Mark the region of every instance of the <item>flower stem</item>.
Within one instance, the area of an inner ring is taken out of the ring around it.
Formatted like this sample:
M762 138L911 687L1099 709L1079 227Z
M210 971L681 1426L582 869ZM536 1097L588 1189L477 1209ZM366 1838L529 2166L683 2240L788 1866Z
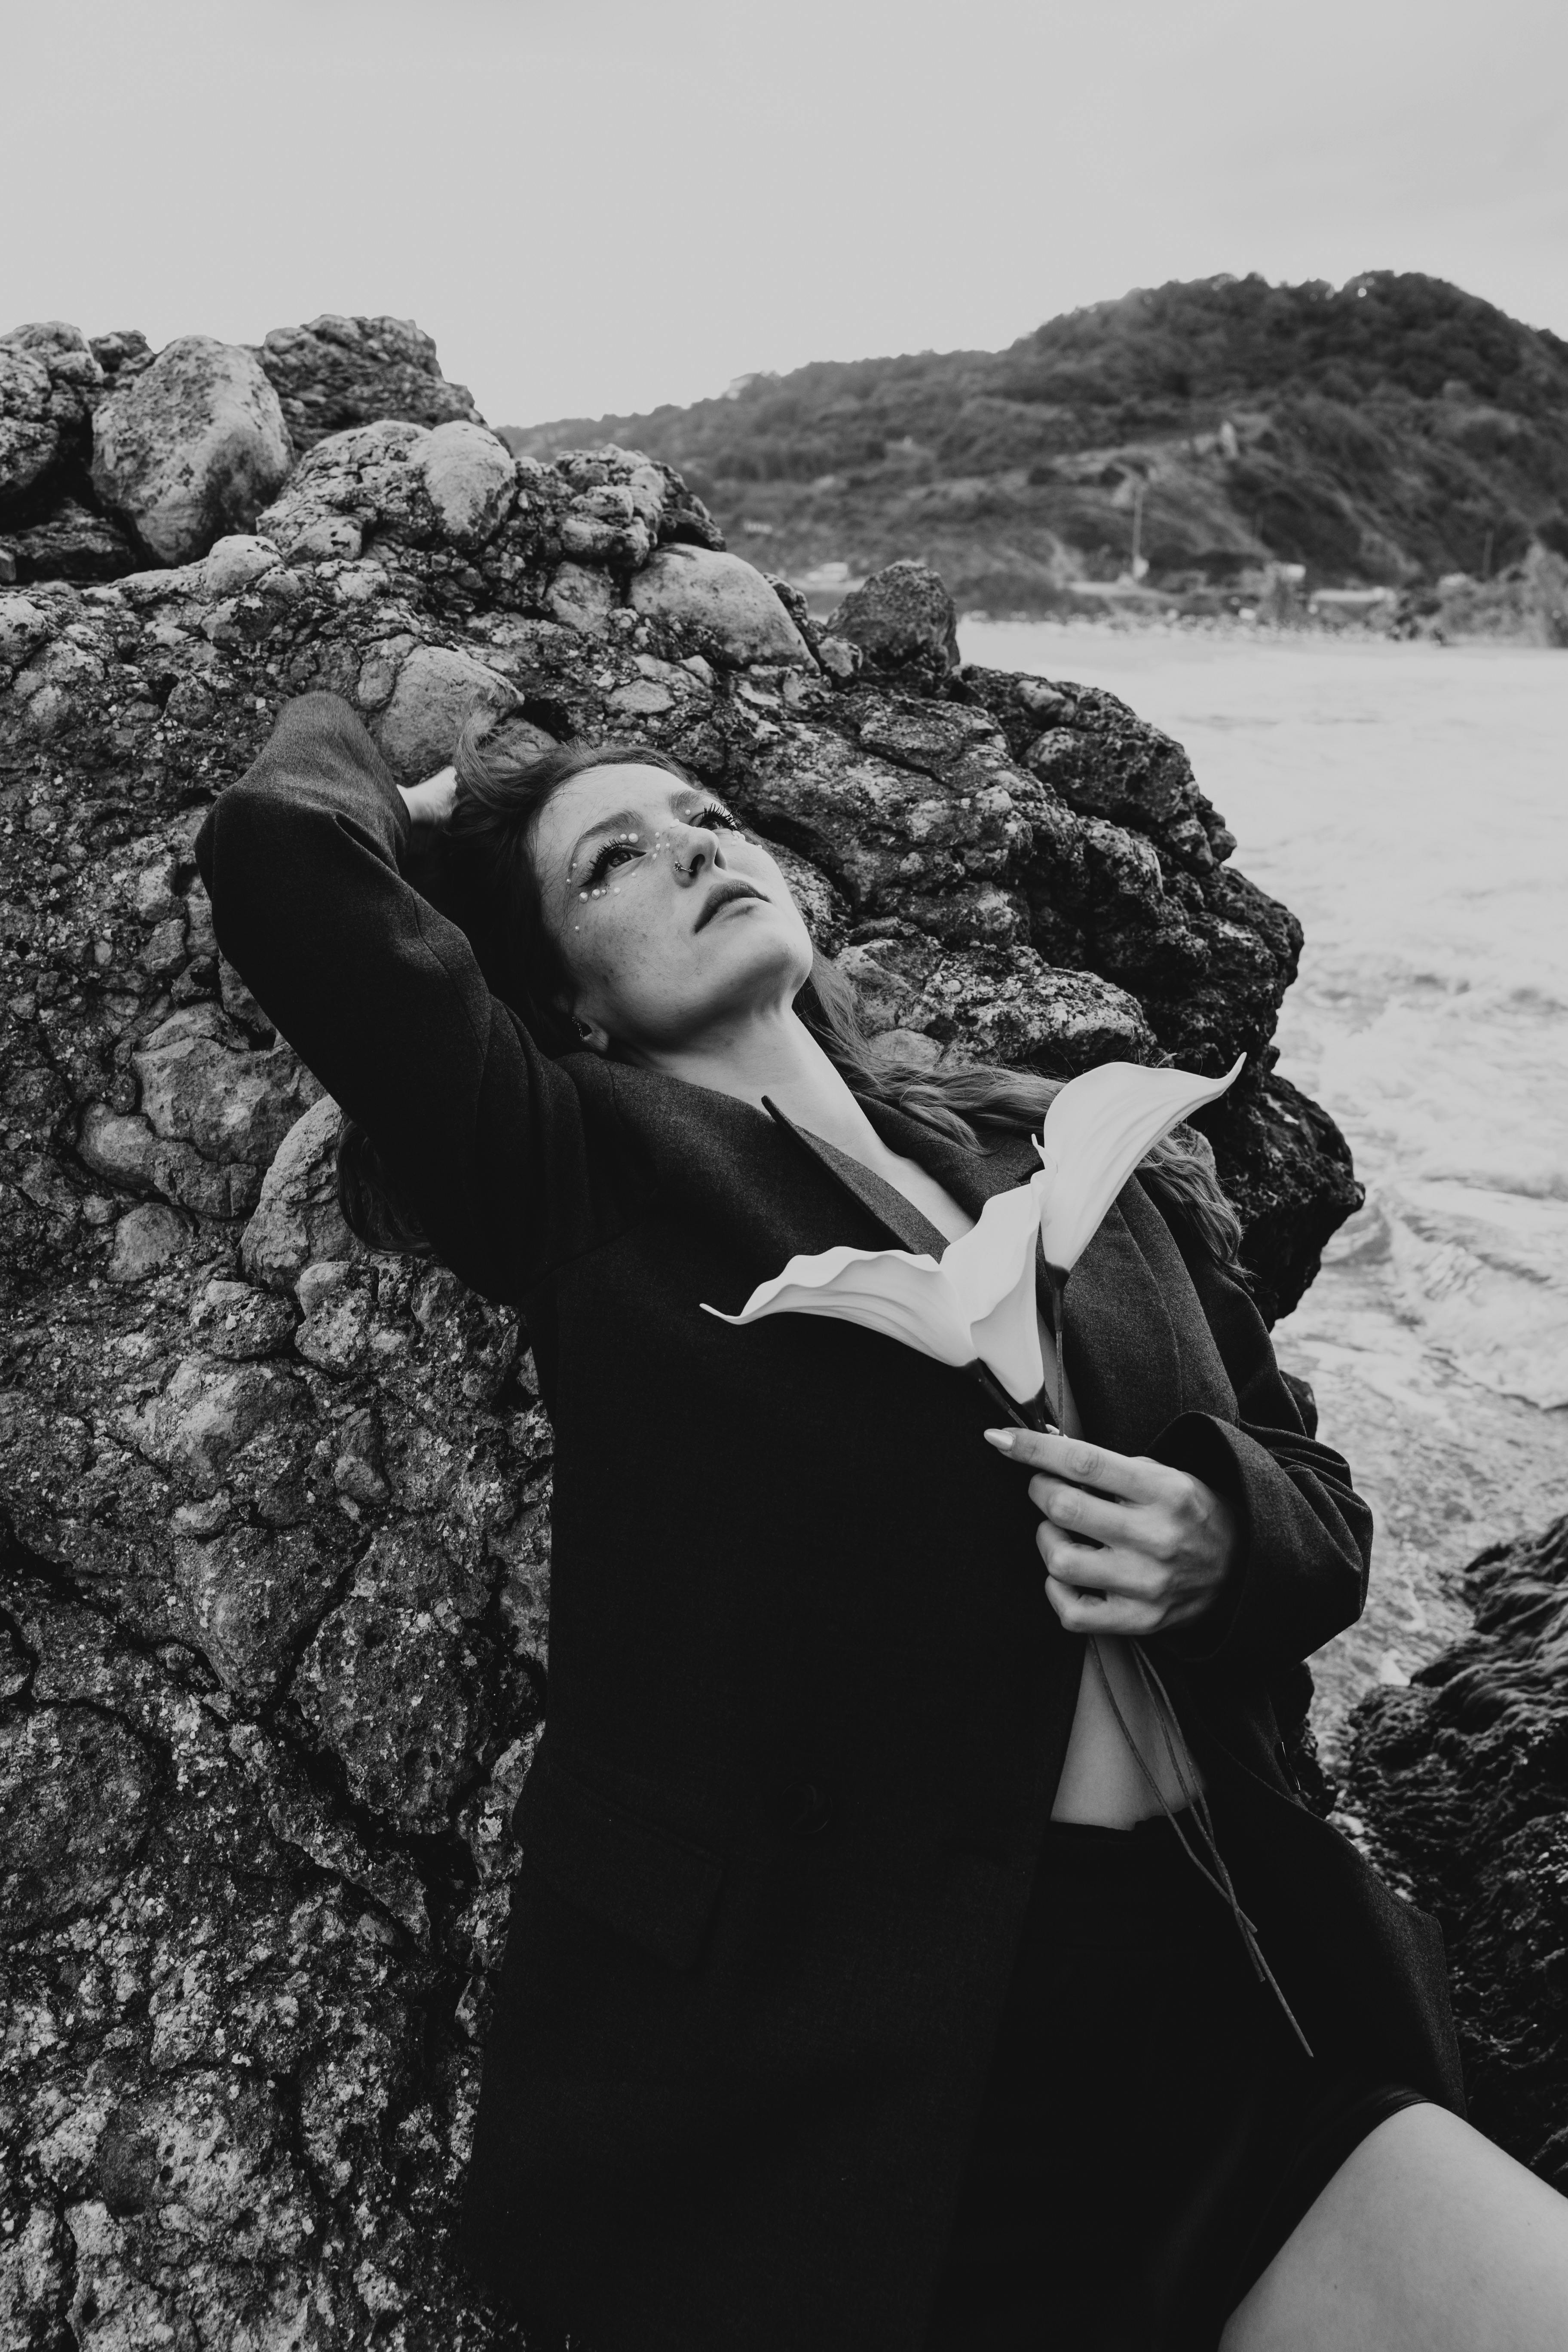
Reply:
M1051 1426L1045 1403L1045 1391L1026 1404L1020 1404L1009 1396L978 1357L968 1367L982 1387L1015 1425L1044 1433Z
M1047 1269L1057 1360L1056 1404L1057 1424L1062 1434L1066 1436L1065 1384L1065 1289L1068 1276L1066 1272L1047 1263Z

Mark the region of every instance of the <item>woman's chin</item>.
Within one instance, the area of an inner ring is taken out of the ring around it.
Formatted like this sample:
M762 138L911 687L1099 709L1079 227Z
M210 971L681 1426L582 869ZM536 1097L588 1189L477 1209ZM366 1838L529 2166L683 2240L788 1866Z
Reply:
M798 919L763 899L737 899L722 908L708 922L700 937L730 957L776 959L812 953L809 939Z

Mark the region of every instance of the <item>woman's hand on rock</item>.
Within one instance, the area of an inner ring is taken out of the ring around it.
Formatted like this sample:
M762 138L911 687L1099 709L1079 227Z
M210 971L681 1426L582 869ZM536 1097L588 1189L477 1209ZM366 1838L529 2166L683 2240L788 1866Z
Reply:
M398 786L416 832L439 828L449 822L456 796L457 783L455 769L449 764L415 786Z
M1217 1596L1236 1559L1240 1538L1236 1512L1226 1498L1191 1475L1145 1457L1131 1457L1063 1435L1016 1429L1004 1433L1013 1443L998 1449L1032 1470L1028 1493L1043 1515L1036 1538L1047 1570L1046 1592L1062 1624L1071 1632L1144 1635L1193 1622Z

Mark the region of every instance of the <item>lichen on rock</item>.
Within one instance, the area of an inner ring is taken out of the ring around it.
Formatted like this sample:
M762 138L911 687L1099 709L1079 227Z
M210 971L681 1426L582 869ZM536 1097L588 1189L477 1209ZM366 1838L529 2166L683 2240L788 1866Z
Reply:
M364 1248L342 1222L332 1171L340 1117L219 953L191 847L205 809L258 753L284 699L320 688L345 696L405 782L445 761L467 709L489 702L526 743L624 739L669 751L725 793L784 868L818 947L858 978L869 1028L925 1065L984 1056L1057 1072L1160 1053L1213 1072L1246 1051L1247 1079L1205 1121L1269 1311L1291 1305L1358 1191L1332 1122L1271 1076L1273 1027L1300 947L1295 919L1229 866L1231 842L1177 746L1102 692L951 665L952 604L933 575L904 567L836 633L738 557L673 470L620 447L516 459L393 322L319 320L248 355L302 453L268 506L224 504L113 580L37 579L0 593L0 852L4 859L0 1214L5 1356L0 1367L0 1872L11 1907L0 2091L1 2310L17 2344L269 2343L488 2347L506 2332L455 2273L450 2238L516 1854L510 1822L542 1720L547 1662L551 1442L524 1328L427 1259ZM16 499L54 498L105 409L176 420L140 339L52 331L0 345ZM149 434L145 480L191 458Z

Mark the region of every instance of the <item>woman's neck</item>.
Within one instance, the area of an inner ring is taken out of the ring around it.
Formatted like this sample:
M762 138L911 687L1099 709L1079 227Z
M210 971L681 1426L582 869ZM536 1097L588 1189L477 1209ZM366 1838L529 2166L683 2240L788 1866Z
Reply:
M792 1007L776 1013L758 1012L749 1022L719 1038L645 1056L645 1065L687 1082L733 1095L761 1108L765 1095L793 1121L856 1157L874 1163L886 1150L860 1103L826 1052Z

